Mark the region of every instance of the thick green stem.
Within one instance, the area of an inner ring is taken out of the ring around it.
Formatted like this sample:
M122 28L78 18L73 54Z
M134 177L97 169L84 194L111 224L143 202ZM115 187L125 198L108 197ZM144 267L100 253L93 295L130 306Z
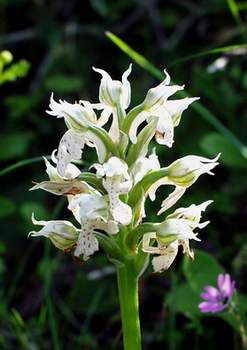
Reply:
M133 266L132 262L128 262L121 267L117 267L117 274L118 286L120 305L124 346L124 350L141 350L141 337L139 315L138 290L138 277Z

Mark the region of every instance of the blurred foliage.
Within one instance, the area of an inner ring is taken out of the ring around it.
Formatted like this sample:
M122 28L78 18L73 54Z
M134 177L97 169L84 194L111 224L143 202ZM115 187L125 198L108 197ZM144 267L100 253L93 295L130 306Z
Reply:
M200 96L202 104L243 143L247 143L247 112L246 97L247 83L246 60L246 1L204 0L116 0L55 1L0 0L0 79L2 116L0 145L1 183L0 208L1 231L0 244L0 349L40 349L45 350L78 349L122 349L120 319L114 271L101 252L81 266L69 257L60 253L43 240L29 240L26 235L32 227L30 216L33 210L37 219L66 218L65 203L61 202L56 208L56 198L41 191L29 192L32 182L44 180L46 176L41 155L48 155L56 148L65 128L62 122L45 114L52 90L56 99L65 99L71 102L82 98L97 102L99 78L90 68L94 66L104 68L114 77L119 77L129 64L130 59L106 38L105 31L112 31L151 62L158 71L166 66L174 81L186 85L186 91L193 96ZM218 317L202 317L198 311L199 295L204 284L214 284L216 273L222 269L230 273L236 281L241 297L241 303L246 305L247 251L246 244L247 218L247 174L246 159L192 108L184 114L181 124L175 133L175 143L172 151L158 145L157 152L165 165L177 158L191 153L212 156L222 151L221 164L216 170L214 178L204 176L178 204L182 206L213 199L214 203L206 214L212 223L199 235L202 241L194 245L205 252L198 252L193 263L178 258L171 270L160 275L146 273L141 282L140 289L141 316L144 350L191 348L195 350L222 348L222 333L228 349L241 349L240 342L223 314ZM148 88L157 83L156 79L134 63L131 82L134 93L133 104L140 102ZM160 191L158 202L147 207L154 222L155 214L167 190ZM243 45L229 51L206 54L216 48ZM94 160L94 153L89 148L85 152L85 165ZM225 66L217 69L218 58L225 59ZM10 171L1 171L11 165ZM212 73L212 64L216 69Z
M12 81L16 80L18 78L25 77L29 69L29 63L25 60L23 60L23 59L18 62L14 64L9 64L13 61L13 57L12 55L9 51L5 50L5 51L0 52L0 85L4 84L5 82Z

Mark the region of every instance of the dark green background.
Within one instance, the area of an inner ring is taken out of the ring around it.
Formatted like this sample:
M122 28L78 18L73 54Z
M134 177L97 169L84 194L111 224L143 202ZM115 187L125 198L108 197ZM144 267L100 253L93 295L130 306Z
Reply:
M209 74L207 69L221 54L203 56L178 63L178 59L217 47L246 43L246 16L247 2L241 2L239 7L242 24L231 13L227 1L213 0L134 1L130 0L59 0L48 1L0 0L0 45L2 50L11 50L15 62L24 58L31 64L27 76L1 85L1 124L0 153L1 169L24 159L50 154L57 145L65 129L63 121L46 114L51 91L59 98L72 102L81 99L97 102L100 77L90 69L94 66L107 70L114 79L119 79L130 63L134 63L130 79L132 86L132 105L139 103L149 88L158 82L125 55L105 36L105 31L110 30L147 58L159 69L167 68L175 83L186 84L186 91L193 96L200 96L203 104L244 143L247 143L247 63L245 51L223 54L229 60L225 70ZM27 239L27 233L33 228L30 217L33 210L38 219L69 218L65 203L50 194L41 191L27 192L33 182L46 179L44 163L38 162L20 168L1 176L0 211L1 226L0 247L0 349L121 349L121 329L114 270L101 252L81 266L69 257L59 252L43 239ZM191 108L184 113L180 126L175 131L174 148L156 147L162 163L166 165L179 157L190 154L213 156L222 151L221 164L215 170L215 177L203 176L186 193L179 205L198 204L209 199L215 200L204 217L212 223L200 233L201 242L192 245L213 255L235 279L239 290L243 293L247 292L246 279L247 182L246 160L204 119ZM218 349L222 344L222 333L229 349L241 349L238 338L226 322L218 318L201 318L197 311L198 296L182 286L185 280L181 255L166 274L155 275L149 270L140 281L140 299L144 349ZM156 213L165 194L165 189L155 204L148 209L153 220L157 220ZM95 154L87 149L84 154L85 166L95 160Z

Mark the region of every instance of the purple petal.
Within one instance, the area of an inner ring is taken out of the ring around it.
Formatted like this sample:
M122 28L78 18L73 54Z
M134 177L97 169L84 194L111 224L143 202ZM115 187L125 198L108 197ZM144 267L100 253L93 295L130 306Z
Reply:
M219 274L218 277L218 285L219 289L221 289L223 284L224 284L225 276L223 274Z
M221 293L224 297L231 298L235 290L235 283L233 280L232 282L229 274L226 274L223 278L219 275L218 279L218 283L219 287Z
M210 294L205 292L206 293L201 293L200 296L201 298L207 300L208 301L212 301L212 298Z
M203 302L198 305L198 306L201 312L204 313L216 313L222 311L226 308L226 305L224 305L218 302Z
M208 299L210 301L216 301L216 300L219 295L219 290L212 286L206 286L205 285L204 290L207 292L202 294L207 298L204 299ZM202 298L204 298L203 295Z

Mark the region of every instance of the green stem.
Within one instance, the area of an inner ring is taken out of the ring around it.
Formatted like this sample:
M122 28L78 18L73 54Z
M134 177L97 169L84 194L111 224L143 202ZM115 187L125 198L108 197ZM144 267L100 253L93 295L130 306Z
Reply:
M138 277L136 273L133 265L133 261L129 261L120 267L117 267L117 274L118 286L120 305L124 346L124 350L141 350L141 337L139 315L138 290Z

